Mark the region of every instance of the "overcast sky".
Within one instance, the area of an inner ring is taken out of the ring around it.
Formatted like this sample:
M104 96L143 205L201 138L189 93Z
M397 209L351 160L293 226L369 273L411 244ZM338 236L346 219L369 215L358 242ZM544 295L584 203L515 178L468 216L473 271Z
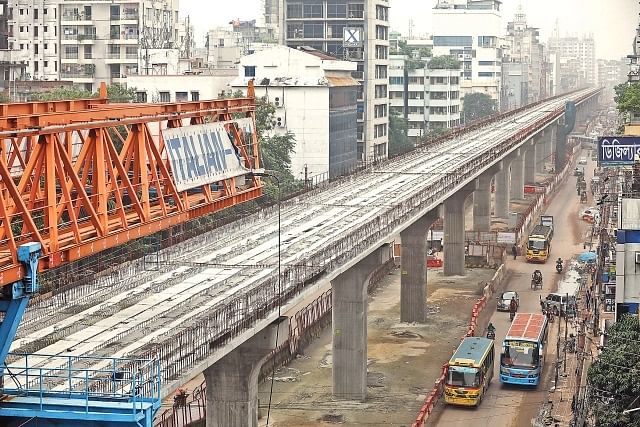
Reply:
M640 6L636 0L504 0L502 11L503 22L505 28L520 3L527 15L529 25L541 28L541 40L546 41L553 29L557 17L562 35L569 34L579 35L586 33L593 33L596 41L597 58L618 59L631 53L632 42L638 22ZM197 45L202 47L204 34L208 28L227 24L231 19L238 18L243 20L260 19L260 0L180 0L181 16L189 15L196 28ZM437 0L391 0L390 20L392 28L408 34L409 20L413 18L414 34L429 33L431 25L431 9Z

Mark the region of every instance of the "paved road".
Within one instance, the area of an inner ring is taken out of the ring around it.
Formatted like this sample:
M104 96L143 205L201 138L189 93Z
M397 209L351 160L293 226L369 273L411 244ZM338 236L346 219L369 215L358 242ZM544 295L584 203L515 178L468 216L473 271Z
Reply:
M554 216L555 229L552 244L552 259L545 264L540 265L528 264L521 258L515 261L509 259L508 266L512 274L506 289L515 290L520 294L521 312L540 312L539 296L556 290L558 277L553 260L561 257L566 260L571 258L582 250L582 236L586 227L578 218L578 211L586 206L579 203L575 188L576 179L570 176L561 187L545 212ZM499 364L496 362L494 377L488 393L479 408L461 408L440 404L430 425L453 427L483 426L498 427L529 426L531 417L535 415L543 397L543 387L539 387L535 390L503 386L499 381ZM508 312L495 312L490 319L496 327L496 344L503 340L510 324ZM537 267L542 271L544 280L543 290L534 291L530 290L530 275ZM555 360L555 345L551 345L547 354L547 364L544 377L549 378L552 370L550 361ZM551 334L549 342L555 344L555 334ZM590 164L587 182L592 175L592 168ZM500 351L496 345L496 353Z

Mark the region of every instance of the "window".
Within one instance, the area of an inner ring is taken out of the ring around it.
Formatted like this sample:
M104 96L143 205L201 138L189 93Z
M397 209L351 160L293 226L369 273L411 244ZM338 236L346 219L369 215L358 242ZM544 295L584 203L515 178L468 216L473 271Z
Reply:
M301 3L295 3L291 4L287 4L287 18L293 18L297 19L302 18L303 14L303 10L302 5Z
M388 47L386 46L376 45L376 59L387 59L388 57Z
M388 8L383 6L377 5L376 8L376 19L383 21L388 21Z
M410 77L409 80L409 84L413 84L424 85L424 77Z
M478 75L478 77L494 77L495 75L495 73L491 72L479 72Z
M164 91L160 91L159 94L160 102L170 102L170 92Z
M136 101L140 103L146 103L147 101L147 93L144 91L140 91L136 92Z
M63 58L68 59L78 59L78 46L65 46L65 53Z
M39 15L39 12L37 8L34 8L34 19L38 19Z
M374 125L374 138L382 137L387 135L387 125L385 124Z
M84 59L92 59L92 46L90 45L84 45Z
M324 25L316 23L303 23L303 34L304 38L324 38Z
M457 91L451 91L450 94L450 99L459 99L459 92Z
M334 24L329 24L327 27L327 38L337 38L341 39L343 38L343 34L344 28L346 25L346 23L336 23Z
M348 4L348 18L352 18L361 19L364 17L364 4L356 4L350 3L352 4Z
M111 5L110 8L110 18L113 20L119 20L120 18L120 5Z
M19 26L19 31L20 33L24 32L24 28L23 26Z
M495 61L480 61L478 62L480 66L493 66L495 65Z
M473 38L470 36L433 36L433 42L434 46L466 46L471 47L473 43Z
M495 47L496 45L496 37L492 36L479 36L478 39L478 46L481 47Z
M48 63L49 62L45 60L44 62L43 60L43 65L45 68L49 66Z
M387 85L375 85L375 98L386 98L387 96Z
M379 40L388 40L388 27L377 25L376 26L376 38Z
M191 101L199 101L200 99L199 95L199 91L191 91Z
M374 117L376 118L387 117L387 105L385 104L381 104L379 105L375 105L374 108Z
M35 43L34 46L34 54L39 54L39 44Z
M375 68L375 78L382 79L386 79L388 75L387 70L387 66L385 65L376 65Z
M24 15L24 9L20 8L19 11L19 15L22 15L20 16Z
M303 18L322 18L323 16L323 5L321 4L304 4L303 7Z
M409 91L408 94L408 98L411 99L417 100L418 99L424 99L424 92L420 91Z
M403 85L403 81L404 81L403 77L389 77L389 84L394 85Z
M39 28L38 26L34 26L34 37L37 37L39 34Z
M44 26L43 28L43 32L46 33L48 32L48 26Z
M38 61L34 61L34 72L38 72L39 70L39 63Z
M244 66L245 77L255 77L256 75L256 66Z
M302 38L303 36L303 24L301 23L296 23L294 24L287 24L287 38L291 39L294 38Z
M188 92L176 92L176 102L184 102L188 101Z
M452 85L456 85L459 84L459 77L452 77L450 78L450 82Z
M346 4L339 4L334 0L329 0L327 7L327 18L346 18L347 14L347 8Z
M446 100L447 98L447 92L430 92L430 94L429 98L433 100Z

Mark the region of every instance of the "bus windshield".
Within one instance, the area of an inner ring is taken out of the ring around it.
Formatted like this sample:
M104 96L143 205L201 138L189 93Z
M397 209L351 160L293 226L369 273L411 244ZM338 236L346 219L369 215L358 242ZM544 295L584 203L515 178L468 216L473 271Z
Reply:
M546 248L546 241L542 240L529 240L529 248L533 250L545 250Z
M539 348L538 344L534 342L510 340L504 342L501 357L501 365L506 367L519 368L537 368L539 363Z
M449 366L448 373L447 384L452 386L467 387L476 387L476 388L480 386L480 373L477 368L456 366Z

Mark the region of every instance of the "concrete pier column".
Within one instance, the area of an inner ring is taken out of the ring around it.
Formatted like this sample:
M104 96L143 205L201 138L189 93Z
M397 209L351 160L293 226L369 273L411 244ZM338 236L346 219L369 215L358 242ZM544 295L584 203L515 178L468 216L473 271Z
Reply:
M414 323L426 323L427 277L426 259L427 255L427 236L429 227L440 217L437 209L419 219L401 232L402 255L401 260L401 309L400 318L401 322Z
M509 214L510 188L510 162L504 160L502 170L497 173L495 177L495 216L502 219L507 219Z
M370 276L382 263L382 254L389 251L387 247L378 249L331 281L332 291L332 324L333 332L332 349L333 367L332 371L333 387L333 396L338 399L362 401L366 400L367 370L367 287Z
M483 173L476 180L476 188L473 194L473 231L487 232L490 231L491 225L491 184L494 174Z
M288 320L273 323L203 371L206 384L206 427L246 426L253 427L258 427L258 378L262 365L270 353L276 347L276 331L280 328L278 338L282 341L288 336Z
M535 143L535 148L536 152L535 159L535 172L539 174L544 174L545 172L544 164L546 160L545 157L545 144L548 131L545 131L536 136Z
M550 132L544 134L546 138L548 134L547 144L545 144L546 162L549 166L551 168L555 169L554 164L555 166L555 149L556 145L557 125L553 124L555 125L550 126Z
M465 212L464 207L466 199L474 189L475 185L470 185L460 190L448 198L444 203L444 276L465 275Z
M525 183L536 183L536 144L530 145L525 152L524 178Z
M511 163L511 200L520 200L524 199L524 152L519 152L515 157Z

